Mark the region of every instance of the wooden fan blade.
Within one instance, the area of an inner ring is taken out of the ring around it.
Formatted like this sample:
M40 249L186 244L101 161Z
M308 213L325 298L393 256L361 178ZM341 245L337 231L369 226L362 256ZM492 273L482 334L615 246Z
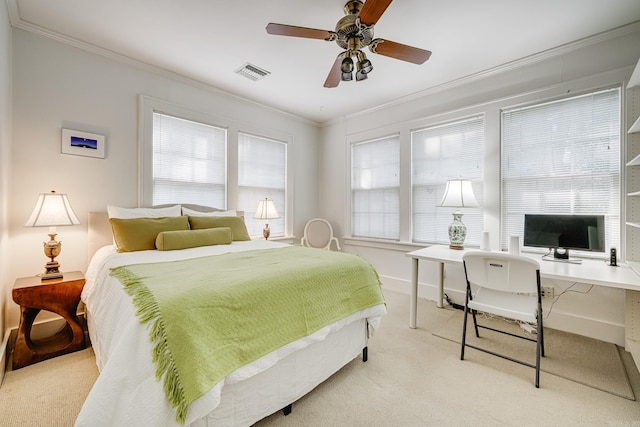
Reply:
M333 88L338 86L341 80L341 64L345 53L340 53L337 57L330 71L324 84L324 87L329 88Z
M382 39L374 39L370 46L370 50L375 53L397 59L417 64L421 64L428 60L432 53L431 51L421 49L414 47L391 41Z
M268 34L317 39L321 39L329 41L334 39L335 33L331 31L302 27L281 24L273 23L269 23L266 28Z
M366 0L359 14L360 22L368 26L371 25L376 24L391 2L393 0Z

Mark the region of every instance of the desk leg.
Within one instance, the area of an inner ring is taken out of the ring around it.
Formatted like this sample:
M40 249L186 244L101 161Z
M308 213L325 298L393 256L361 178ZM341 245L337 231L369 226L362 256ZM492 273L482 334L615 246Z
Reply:
M440 262L439 268L438 289L438 298L436 302L438 308L443 308L444 290L444 278L445 264L444 262Z
M418 287L418 268L419 262L418 258L412 258L411 283L410 308L410 312L409 327L415 330L416 326L417 309Z

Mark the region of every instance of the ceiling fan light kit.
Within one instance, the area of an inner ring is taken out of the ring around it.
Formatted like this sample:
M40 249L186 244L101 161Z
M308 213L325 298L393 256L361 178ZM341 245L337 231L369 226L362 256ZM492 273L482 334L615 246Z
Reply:
M350 57L346 57L342 60L341 69L342 73L350 73L353 71L354 67L353 61Z
M336 25L335 31L323 30L281 24L269 23L266 28L268 34L318 39L335 42L343 50L337 57L324 84L328 88L337 87L340 81L353 81L354 61L355 57L356 82L365 80L373 69L373 65L362 50L367 47L373 53L416 64L423 64L431 55L430 51L379 38L374 40L374 26L388 7L392 0L367 0L366 3L360 0L349 0L344 7L345 16L340 19Z

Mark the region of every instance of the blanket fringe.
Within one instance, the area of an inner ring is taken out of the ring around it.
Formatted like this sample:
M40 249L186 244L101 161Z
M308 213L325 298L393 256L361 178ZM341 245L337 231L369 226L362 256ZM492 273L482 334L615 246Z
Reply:
M155 375L158 382L164 378L164 391L170 403L176 410L176 420L181 424L185 423L188 411L188 406L181 381L175 367L175 363L167 342L164 323L157 302L152 293L144 284L141 279L124 268L118 267L111 269L111 274L123 283L126 291L133 299L134 305L138 308L136 313L142 324L149 324L150 334L150 340L152 344L152 360L156 367Z

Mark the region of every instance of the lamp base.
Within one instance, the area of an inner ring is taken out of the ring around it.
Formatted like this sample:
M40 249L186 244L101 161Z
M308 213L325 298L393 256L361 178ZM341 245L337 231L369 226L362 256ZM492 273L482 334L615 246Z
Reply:
M450 241L450 249L459 250L464 249L463 243L464 243L466 236L466 226L462 223L461 219L463 215L461 212L457 211L452 214L454 218L448 229Z
M265 239L265 240L269 240L268 239L270 235L270 230L268 224L266 224L264 229L263 230L263 235Z
M61 242L55 240L56 235L55 231L50 231L49 236L51 240L43 243L44 255L50 259L45 266L45 273L41 276L42 280L58 279L63 277L62 273L59 270L59 263L54 259L61 253Z
M63 278L63 274L59 271L59 263L56 261L49 261L45 266L45 273L41 276L41 280L47 280Z

